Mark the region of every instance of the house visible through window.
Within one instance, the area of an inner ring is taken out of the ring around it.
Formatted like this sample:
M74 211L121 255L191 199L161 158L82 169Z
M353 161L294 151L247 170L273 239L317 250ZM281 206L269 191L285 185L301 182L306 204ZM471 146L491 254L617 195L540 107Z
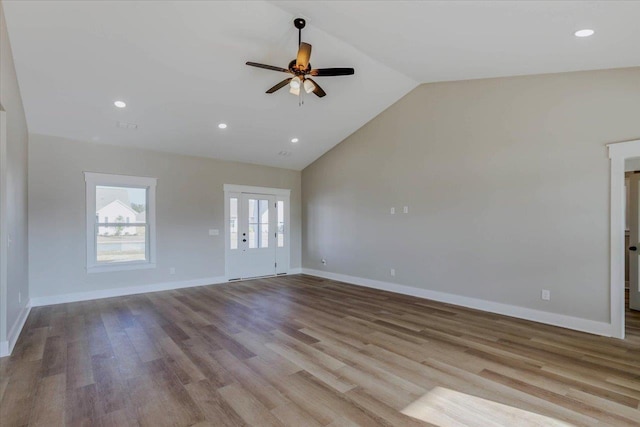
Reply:
M156 179L150 178L102 174L84 173L87 186L87 267L89 271L109 271L121 269L147 268L155 266L155 226L154 221Z

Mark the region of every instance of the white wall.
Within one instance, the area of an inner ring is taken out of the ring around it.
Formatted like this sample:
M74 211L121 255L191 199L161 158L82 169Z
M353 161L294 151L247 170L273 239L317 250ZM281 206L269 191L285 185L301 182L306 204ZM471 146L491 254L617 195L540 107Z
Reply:
M199 281L224 276L224 184L237 184L291 189L291 268L301 268L301 226L300 201L301 173L297 171L178 155L159 152L73 141L62 138L32 134L30 138L29 155L30 287L33 298L51 297L74 293L91 292L172 282ZM86 274L85 188L84 171L153 177L157 178L157 268L153 269ZM209 236L208 230L214 228L220 229L220 236ZM169 274L170 267L176 267L175 275Z
M609 161L605 144L640 138L640 68L427 84L421 85L303 171L303 268L392 283L600 322L609 322ZM541 289L551 290L551 301L541 301ZM409 214L400 213L403 205L409 205ZM390 268L396 268L396 277L390 277ZM399 213L389 215L391 206Z
M5 206L5 216L2 220L3 227L0 248L6 258L6 270L0 273L4 278L0 291L0 354L7 353L17 337L20 327L17 323L22 323L25 307L29 299L28 278L28 260L27 249L28 237L27 214L27 162L28 130L5 22L4 13L0 2L0 107L6 111L6 156L3 163L6 168L2 175L4 179L0 188L0 196ZM8 247L8 239L11 243Z

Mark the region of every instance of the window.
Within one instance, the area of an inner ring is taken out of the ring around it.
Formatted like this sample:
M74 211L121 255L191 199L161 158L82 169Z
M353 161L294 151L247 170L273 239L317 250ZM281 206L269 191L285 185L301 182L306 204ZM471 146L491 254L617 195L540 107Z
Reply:
M228 200L230 200L230 225L229 230L230 236L230 249L234 250L238 249L238 197L233 197Z
M156 178L151 178L91 173L85 172L87 211L87 271L98 272L155 267L155 196Z
M285 222L284 217L284 200L277 200L277 222L278 226L277 231L277 248L284 248L284 226Z

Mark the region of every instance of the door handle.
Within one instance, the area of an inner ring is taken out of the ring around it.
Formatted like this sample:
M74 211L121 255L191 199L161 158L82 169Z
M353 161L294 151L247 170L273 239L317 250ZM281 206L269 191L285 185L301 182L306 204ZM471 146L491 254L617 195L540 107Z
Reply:
M245 242L248 240L244 239L241 241Z
M633 246L629 247L629 250L632 251L636 251L637 249L637 247L636 246Z

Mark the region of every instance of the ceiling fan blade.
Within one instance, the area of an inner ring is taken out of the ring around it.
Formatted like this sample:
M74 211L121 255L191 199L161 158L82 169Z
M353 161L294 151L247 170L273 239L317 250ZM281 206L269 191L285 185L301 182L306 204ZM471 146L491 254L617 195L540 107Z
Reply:
M309 78L306 78L306 80L308 80L314 84L315 88L313 89L313 93L319 97L323 97L326 96L326 92L313 80Z
M287 69L280 67L279 67L268 65L252 62L246 62L246 65L276 71L289 73L291 72Z
M354 75L354 68L326 68L324 69L315 69L311 70L310 74L314 76L320 76L318 77L329 76L335 76Z
M299 69L306 70L309 64L312 46L310 44L302 42L300 44L296 61L296 64Z
M273 93L278 90L287 85L292 79L293 78L288 78L275 85L266 91L267 94Z

